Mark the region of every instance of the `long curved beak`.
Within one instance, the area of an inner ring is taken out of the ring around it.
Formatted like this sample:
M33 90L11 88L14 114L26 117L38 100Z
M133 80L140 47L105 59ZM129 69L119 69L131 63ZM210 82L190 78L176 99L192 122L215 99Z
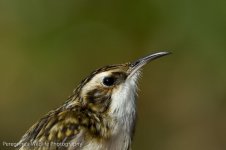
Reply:
M151 61L166 55L171 54L170 52L157 52L141 58L129 64L128 74L129 74L128 77L129 78L135 74L138 70Z

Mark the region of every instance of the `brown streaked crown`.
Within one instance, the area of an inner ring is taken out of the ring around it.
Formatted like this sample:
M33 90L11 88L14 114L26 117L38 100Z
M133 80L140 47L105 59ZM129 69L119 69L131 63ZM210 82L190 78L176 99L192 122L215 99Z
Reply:
M91 111L102 113L108 110L110 104L112 92L114 88L117 88L117 86L125 81L127 77L128 76L127 71L129 67L129 62L124 64L111 65L105 66L94 71L86 78L82 81L74 91L72 96L70 97L68 102L67 103L72 101L77 98L80 99L81 104L82 102L83 107L85 107ZM102 72L105 75L99 78L98 77Z

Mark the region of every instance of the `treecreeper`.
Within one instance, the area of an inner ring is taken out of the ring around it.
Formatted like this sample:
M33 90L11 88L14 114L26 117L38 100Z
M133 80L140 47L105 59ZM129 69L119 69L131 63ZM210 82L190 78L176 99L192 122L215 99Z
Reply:
M131 144L135 129L136 119L136 113L137 83L143 66L155 59L170 54L169 52L157 52L141 58L132 62L105 66L94 71L78 85L71 95L63 105L49 112L33 125L22 137L17 145L17 149L22 150L131 150Z

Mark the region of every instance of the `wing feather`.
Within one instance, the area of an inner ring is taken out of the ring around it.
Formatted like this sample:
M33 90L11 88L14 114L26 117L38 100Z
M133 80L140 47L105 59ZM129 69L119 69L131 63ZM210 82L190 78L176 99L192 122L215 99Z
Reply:
M71 149L76 150L81 148L84 142L83 137L84 132L80 125L80 119L82 114L81 114L74 110L63 110L59 109L59 110L50 112L36 123L27 131L18 144L19 150L38 149L47 150L56 148L56 146L60 149Z

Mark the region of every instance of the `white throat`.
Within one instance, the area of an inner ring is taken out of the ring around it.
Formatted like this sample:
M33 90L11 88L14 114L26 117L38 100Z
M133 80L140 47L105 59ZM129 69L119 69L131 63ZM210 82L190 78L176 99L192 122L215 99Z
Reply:
M139 75L139 72L138 72L135 74L130 78L126 80L124 84L120 85L117 89L114 89L117 91L113 91L112 99L110 107L110 113L116 120L115 132L124 132L122 133L129 135L127 136L131 136L134 127L136 116L136 102L137 92L136 94L137 87L136 82Z

